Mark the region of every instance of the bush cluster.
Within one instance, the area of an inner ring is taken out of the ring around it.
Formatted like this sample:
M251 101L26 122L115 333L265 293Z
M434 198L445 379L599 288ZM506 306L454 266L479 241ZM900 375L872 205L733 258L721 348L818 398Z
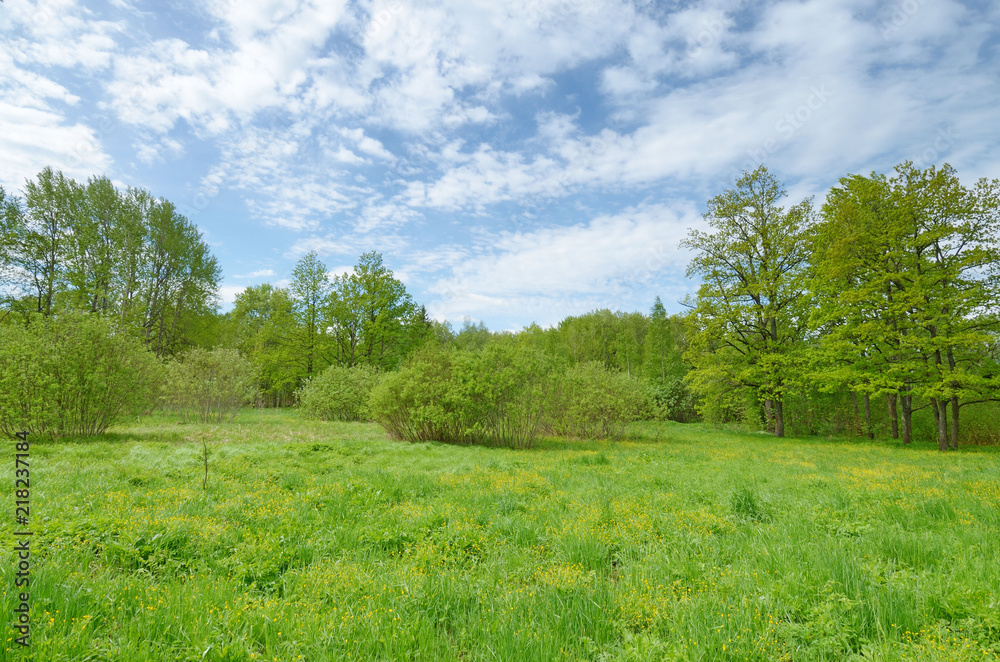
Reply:
M626 423L648 414L651 403L647 391L635 380L594 363L563 369L547 353L510 341L492 342L479 351L428 346L399 371L387 374L373 391L369 404L371 416L393 437L413 441L435 440L450 443L526 448L534 446L545 432L587 438L620 438Z
M366 366L347 367L343 366L330 366L316 377L303 385L296 393L301 409L306 416L323 420L358 421L368 419L368 401L372 392L379 380L379 375L373 368Z
M187 420L197 420L201 422L216 422L231 421L241 407L253 401L257 392L254 366L236 350L223 348L207 349L195 347L167 365L163 400L166 407L181 414Z
M694 394L688 389L683 377L671 377L661 381L648 383L648 389L653 408L652 417L656 420L667 420L685 423L695 421L698 417L698 413Z
M545 420L545 394L553 364L549 358L540 351L516 347L513 343L497 342L478 351L428 346L399 371L386 375L373 392L370 402L372 416L394 437L413 441L434 440L462 444L479 444L520 448L532 447L539 440Z
M583 438L620 439L623 435L628 423L648 416L652 413L653 402L647 389L643 388L636 380L621 372L609 371L600 362L587 362L569 368L556 381L556 385L550 398L550 427L554 434Z
M156 399L156 388L162 377L162 365L140 342L98 315L66 311L48 319L34 318L27 325L13 324L0 327L0 432L10 435L23 429L34 435L69 436L90 436L102 433L124 416L150 408Z

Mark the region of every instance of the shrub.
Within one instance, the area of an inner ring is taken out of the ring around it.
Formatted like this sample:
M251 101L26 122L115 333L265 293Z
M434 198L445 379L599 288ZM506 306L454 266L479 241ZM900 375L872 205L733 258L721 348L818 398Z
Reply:
M435 440L451 443L527 448L537 443L544 428L548 386L553 366L552 361L540 351L518 346L513 340L492 342L480 351L441 348L433 345L424 348L402 370L386 375L371 394L370 414L394 437L411 441Z
M380 423L392 437L410 441L423 441L436 440L454 443L463 442L458 427L449 425L454 420L447 411L446 398L453 353L434 346L428 346L421 350L400 370L384 375L372 392L369 402L369 412L373 419Z
M555 365L553 361L541 351L521 346L512 340L496 340L477 352L457 352L453 363L449 394L449 401L457 412L463 434L475 443L514 448L527 448L537 444L545 427Z
M649 393L638 381L623 373L607 370L601 362L587 362L571 367L558 379L550 398L550 428L556 434L584 438L618 439L622 437L629 422L639 420L649 415L653 406Z
M698 419L694 395L687 387L683 378L676 377L648 384L649 394L653 403L652 416L658 420L670 420L685 423Z
M216 348L211 350L197 348L190 350L168 365L164 404L170 409L179 413L187 420L198 420L202 422L213 422L232 421L239 409L253 401L256 394L255 371L251 363L235 349Z
M101 434L125 415L150 408L156 397L156 384L161 380L161 364L138 341L97 315L67 312L45 320L34 318L27 326L11 325L0 327L0 431L10 435L22 429L37 435L70 436L89 436Z
M330 366L318 376L305 384L298 390L297 394L302 411L306 416L324 420L357 421L366 419L368 400L379 379L379 375L373 368L366 366L347 367L341 366Z

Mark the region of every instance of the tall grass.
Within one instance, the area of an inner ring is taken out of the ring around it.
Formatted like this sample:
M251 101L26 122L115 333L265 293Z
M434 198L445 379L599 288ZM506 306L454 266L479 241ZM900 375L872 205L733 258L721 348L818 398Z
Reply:
M244 411L235 425L184 424L162 413L116 429L105 441L32 445L33 650L36 660L542 660L979 660L1000 658L1000 455L992 448L961 448L953 454L938 454L933 445L790 439L713 431L698 425L643 424L619 443L547 440L531 451L390 441L374 423L317 423L288 410ZM4 614L14 609L13 556L7 544L1 556ZM201 438L209 439L209 482L204 490ZM23 659L9 633L0 660ZM0 538L11 540L10 518L1 519ZM12 482L12 461L3 478Z

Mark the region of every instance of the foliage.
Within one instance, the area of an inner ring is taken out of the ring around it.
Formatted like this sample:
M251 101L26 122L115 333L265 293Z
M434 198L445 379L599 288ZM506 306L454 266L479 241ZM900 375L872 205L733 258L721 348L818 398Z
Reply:
M352 367L334 365L329 367L317 376L303 385L297 392L301 409L306 416L323 420L354 421L366 420L367 416L368 400L379 379L379 374L372 368L364 365Z
M405 356L429 336L431 327L424 308L415 306L403 283L394 277L393 272L385 266L381 255L376 252L362 254L351 271L334 278L328 306L332 332L338 347L337 361L346 365L366 364L383 370L396 368Z
M811 321L821 330L816 378L829 389L843 384L865 394L898 396L902 406L901 424L904 442L909 440L913 396L926 397L935 411L940 450L957 445L960 401L993 396L1000 388L1000 382L985 369L988 349L1000 324L995 305L1000 292L996 271L1000 258L997 236L1000 229L1000 181L981 180L971 188L963 187L951 166L918 169L908 162L897 166L894 178L876 173L843 177L824 205L824 222L817 228L813 288L817 294ZM949 404L953 424L948 431Z
M0 244L4 268L0 272L0 285L7 289L10 309L23 316L35 311L47 317L63 310L90 311L109 318L143 339L144 343L158 355L170 354L202 340L215 312L216 292L221 276L219 267L195 225L179 213L172 203L140 189L117 190L107 177L92 177L83 185L48 167L25 185L23 198L0 195Z
M257 385L263 399L263 404L278 406L290 404L300 375L300 365L295 356L295 344L293 337L296 332L293 304L288 291L265 283L261 285L248 287L236 296L233 310L227 315L225 346L235 348L256 367Z
M512 342L495 342L486 346L479 352L429 345L397 372L387 374L371 394L371 414L393 437L410 441L436 440L451 443L527 448L538 443L545 419L553 362L542 352L518 346Z
M628 313L599 310L579 316L565 318L556 328L544 329L536 325L530 325L517 335L528 345L543 349L570 366L593 361L599 362L609 370L619 371L644 383L657 404L651 415L658 418L688 422L697 417L694 397L683 380L688 368L682 357L688 343L685 322L680 316L668 316L661 300L657 297L648 316L638 312ZM481 346L485 327L475 327L470 324L463 327L463 333L454 340L461 345L461 335L470 343L475 337Z
M330 279L327 267L313 251L299 260L293 271L293 280L288 288L276 288L267 284L248 288L237 297L233 311L227 315L224 343L243 352L258 369L261 389L269 404L288 404L295 390L331 365L352 367L363 365L382 371L394 368L435 332L423 306L416 306L402 284L383 263L381 255L374 252L363 254L351 271Z
M35 435L72 436L92 436L102 433L125 416L149 408L155 399L155 391L162 370L155 357L136 340L96 314L65 311L51 317L31 316L29 325L15 324L0 325L0 430L9 436L23 429Z
M400 370L385 374L371 394L369 405L370 415L394 438L413 442L434 440L456 443L467 442L455 417L450 409L447 396L453 353L433 345L428 345L415 355Z
M784 436L784 398L800 377L797 366L805 334L806 284L805 278L808 256L807 232L813 216L809 199L786 210L778 204L787 193L763 165L752 172L745 172L737 181L735 187L709 200L705 219L714 232L708 233L692 229L682 245L697 252L688 269L689 276L699 275L704 280L698 291L692 316L696 332L686 356L701 376L690 383L703 387L729 382L750 390L756 397L768 403L768 420L773 407L774 434Z
M224 348L209 349L195 348L185 353L167 365L167 381L163 399L166 407L181 414L187 420L205 422L231 422L241 407L253 401L256 394L254 366L236 350Z
M329 362L322 357L328 343L323 312L329 298L331 287L327 273L327 268L313 251L305 255L295 266L293 272L293 280L289 287L296 323L291 329L294 340L294 350L292 354L302 362L301 372L307 379Z
M621 373L608 370L599 362L587 362L570 367L558 377L551 398L548 424L553 433L572 437L592 439L620 439L624 434L628 423L649 417L653 404L649 392L635 379Z
M653 382L647 385L648 394L652 402L651 416L655 420L667 420L685 423L694 421L698 416L694 395L682 378L670 377L663 381Z

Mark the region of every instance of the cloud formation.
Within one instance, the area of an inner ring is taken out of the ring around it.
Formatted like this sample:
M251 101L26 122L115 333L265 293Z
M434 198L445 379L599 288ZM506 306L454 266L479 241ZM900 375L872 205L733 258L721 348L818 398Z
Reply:
M14 189L47 164L80 178L102 172L178 201L219 243L222 266L252 278L285 279L300 255L316 249L333 265L346 264L367 250L377 250L439 318L473 316L505 328L597 307L647 308L655 294L674 302L695 288L683 275L686 258L675 246L708 198L730 185L740 171L764 163L789 185L790 201L822 193L844 173L888 170L906 158L924 165L949 161L963 177L1000 176L994 109L1000 104L997 55L1000 7L984 1L912 0L874 5L860 0L699 0L666 4L637 0L546 0L520 5L462 0L425 1L223 0L162 6L65 0L6 0L0 11L0 184Z

